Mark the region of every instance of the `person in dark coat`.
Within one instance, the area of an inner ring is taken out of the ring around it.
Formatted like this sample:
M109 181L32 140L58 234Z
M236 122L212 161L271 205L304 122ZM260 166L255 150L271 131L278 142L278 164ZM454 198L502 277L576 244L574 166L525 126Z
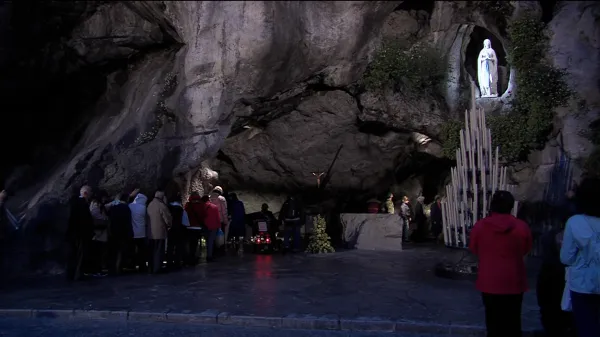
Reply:
M443 227L442 213L441 208L441 198L439 195L435 195L434 203L431 206L430 216L431 222L431 231L433 236L437 240L442 231Z
M245 219L246 215L244 203L240 201L235 193L230 193L231 204L228 208L230 212L231 218L229 233L230 240L236 240L241 237L243 238L246 234Z
M261 209L260 213L262 217L268 221L269 227L269 232L271 236L271 237L275 237L275 234L278 230L279 224L273 213L269 210L269 208L268 204L264 203L261 205Z
M286 251L290 249L289 239L293 233L293 251L300 251L301 231L302 220L304 219L304 215L302 213L302 207L297 199L292 196L289 196L282 206L279 215L279 221L284 224L284 247Z
M559 337L567 335L573 325L571 313L563 311L561 307L561 303L566 281L565 280L565 267L560 260L560 242L562 239L564 228L556 228L544 234L540 239L542 248L542 265L539 272L536 287L537 302L540 309L540 319L545 332L545 336L550 337Z
M181 203L181 195L178 194L170 200L168 207L171 213L172 219L172 225L168 233L166 257L167 263L167 267L171 270L180 269L182 265L184 256L183 250L185 246L184 241L186 229L185 227L189 227L189 220L187 219L187 215Z
M190 195L189 199L184 208L189 219L189 226L186 235L189 247L186 253L186 265L194 266L199 263L199 258L197 256L198 248L198 244L203 232L206 228L204 223L206 208L205 203L199 193L195 191Z
M425 240L426 224L427 218L424 211L424 197L420 196L417 198L417 202L415 206L414 211L415 230L413 236L413 241L417 242L421 242Z
M116 274L120 274L122 270L127 253L130 249L129 244L133 238L133 231L131 215L131 211L127 202L129 197L127 194L120 194L113 202L105 206L107 210L110 223L110 235L108 243L109 247L109 272Z
M72 199L70 203L70 213L67 232L67 239L70 249L67 264L67 278L74 281L80 280L86 270L89 257L88 254L92 239L94 235L94 222L89 207L89 201L92 195L92 191L91 187L86 185L81 188L79 196Z

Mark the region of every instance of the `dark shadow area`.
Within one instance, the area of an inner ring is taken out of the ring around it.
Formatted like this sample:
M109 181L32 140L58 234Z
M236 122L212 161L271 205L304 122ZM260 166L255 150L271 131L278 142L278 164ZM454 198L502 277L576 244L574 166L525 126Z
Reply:
M441 191L452 166L454 165L453 161L443 158L438 158L428 154L416 152L406 162L407 164L400 167L396 170L395 175L396 181L401 182L417 175L420 179L422 188L421 195L425 197L425 204L433 202L435 195ZM412 198L417 196L408 196ZM396 198L400 198L399 194Z
M0 187L6 184L6 180L15 167L26 168L28 172L17 185L28 185L48 172L52 165L68 155L80 139L93 116L93 107L106 89L108 75L122 69L135 62L146 53L167 48L171 42L160 43L141 47L125 57L102 60L91 64L70 45L71 32L79 24L93 14L101 2L90 1L68 2L51 1L40 2L4 1L0 5L0 74L0 97L3 113L0 123L0 148L3 158L0 168ZM115 77L119 86L126 81L127 76Z
M570 159L564 153L556 160L551 172L550 179L545 188L543 201L528 203L524 203L520 206L518 217L522 219L528 223L531 229L534 241L534 246L531 254L538 257L541 253L541 246L539 240L543 234L551 230L563 227L569 216L568 200L566 196L567 191L573 188L572 167Z
M478 86L477 71L477 60L480 52L483 47L483 43L485 39L489 39L498 59L498 95L500 96L508 89L509 69L506 57L506 52L500 40L493 34L484 28L479 26L475 26L470 36L470 41L465 52L465 57L464 68Z
M554 16L554 12L558 1L554 0L547 0L542 1L538 1L540 4L542 11L542 16L541 18L543 22L547 24L548 23L552 20Z
M421 10L425 11L431 15L433 11L435 5L435 1L425 0L409 0L407 1L403 1L400 5L396 7L394 11L399 11L403 10L408 11L414 10L417 11Z
M385 123L377 121L357 121L358 130L359 132L380 137L381 137L394 130L386 125Z

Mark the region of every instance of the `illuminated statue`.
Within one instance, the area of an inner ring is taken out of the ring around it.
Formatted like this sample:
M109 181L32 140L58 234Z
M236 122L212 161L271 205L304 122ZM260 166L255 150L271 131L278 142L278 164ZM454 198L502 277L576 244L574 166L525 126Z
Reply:
M480 51L478 59L478 80L480 89L481 97L497 97L498 95L497 89L498 77L498 62L495 51L491 48L491 41L488 39L484 39L484 48Z

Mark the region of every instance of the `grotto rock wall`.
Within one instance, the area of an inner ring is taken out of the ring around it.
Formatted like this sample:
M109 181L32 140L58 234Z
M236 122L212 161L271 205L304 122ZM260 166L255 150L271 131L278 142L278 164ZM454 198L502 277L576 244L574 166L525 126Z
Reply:
M542 200L548 192L550 182L566 175L575 182L579 180L585 160L593 150L593 145L589 139L589 124L600 116L599 93L600 87L598 80L600 76L600 26L598 22L600 15L600 6L597 2L583 1L561 2L548 25L550 40L550 52L548 56L556 67L566 69L568 73L567 82L575 94L569 105L556 109L555 128L553 134L542 150L532 153L526 162L513 167L513 178L519 185L520 197L525 200ZM559 168L561 155L570 165L570 173Z
M366 66L369 54L373 49L373 38L381 27L383 20L395 6L395 2L330 2L310 3L234 2L140 2L100 4L92 14L82 19L70 34L67 45L82 57L88 66L129 58L141 46L155 46L157 51L151 51L108 76L104 94L86 114L88 125L66 160L46 176L46 182L29 201L30 206L47 197L65 198L66 192L86 182L114 192L127 185L136 184L150 190L157 187L158 181L183 174L199 166L204 159L215 156L229 132L234 119L248 112L247 103L267 98L281 91L288 90L318 73L330 85L348 85Z
M312 172L326 171L339 147L343 146L326 189L342 194L351 190L365 198L391 190L398 193L434 195L444 183L444 173L451 163L441 158L441 127L446 121L460 118L465 104L465 84L470 79L464 67L466 49L474 25L493 33L506 48L505 24L526 13L543 14L537 1L510 2L514 8L504 23L465 2L432 2L430 7L411 8L406 2L267 2L231 2L137 1L133 2L76 2L74 6L57 8L20 7L20 20L5 6L0 15L12 17L11 27L0 29L3 50L19 50L18 56L1 58L3 69L17 69L1 79L15 79L13 89L2 93L13 119L2 125L21 125L25 121L18 116L39 118L42 124L65 127L58 132L45 132L42 126L33 132L42 139L12 152L30 153L41 160L27 169L18 169L7 182L18 192L8 204L14 211L27 210L34 219L37 206L48 200L63 204L72 191L85 182L113 192L140 186L149 193L164 181L175 177L187 194L192 190L207 191L218 183L238 192L254 206L268 200L274 212L287 192L316 186ZM556 156L562 151L575 161L588 155L592 146L580 132L598 115L598 5L589 1L563 2L550 21L551 59L556 66L570 69L569 85L579 94L569 107L557 110L556 130L543 151L532 153L528 161L513 166L512 179L520 185L520 198L540 199ZM381 42L389 38L409 44L431 42L448 62L448 75L442 93L418 95L393 88L366 90L362 76ZM55 25L59 28L48 42L31 40L29 49L17 42ZM51 20L27 35L17 35L29 28L25 13L35 12L41 23L46 11ZM501 112L518 90L511 75L507 90L496 110ZM3 137L3 144L18 144L29 137L26 130L20 130L21 138ZM45 69L55 77L36 83L32 74ZM21 106L37 100L48 106L25 109ZM38 85L17 99L10 98L34 84ZM37 155L42 143L53 143ZM36 56L21 62L28 53ZM64 220L55 230L64 230Z

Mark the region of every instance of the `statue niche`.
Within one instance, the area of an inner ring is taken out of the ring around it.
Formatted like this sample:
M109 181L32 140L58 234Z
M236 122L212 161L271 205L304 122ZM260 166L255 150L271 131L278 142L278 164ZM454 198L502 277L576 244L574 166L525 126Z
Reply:
M498 59L489 39L485 39L483 44L484 48L480 51L477 62L477 71L479 88L481 97L497 97L498 95L497 87L498 81Z
M477 83L476 98L489 98L500 97L507 90L510 73L506 58L506 53L501 41L493 34L484 28L479 26L474 26L464 55L464 68L469 77ZM466 79L468 84L470 79Z

